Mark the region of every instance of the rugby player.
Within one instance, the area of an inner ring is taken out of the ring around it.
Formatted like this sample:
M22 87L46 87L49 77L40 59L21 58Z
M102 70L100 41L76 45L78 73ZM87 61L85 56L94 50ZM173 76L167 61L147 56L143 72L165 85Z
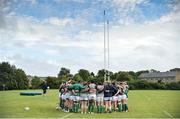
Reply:
M89 94L88 98L89 100L89 104L88 109L89 113L93 114L94 112L94 107L96 103L96 84L93 82L95 81L91 81L89 85Z
M97 101L96 99L97 103L97 111L98 113L102 113L103 111L104 106L103 102L104 98L104 86L102 82L99 82L96 87L97 93Z
M80 93L81 107L81 114L86 114L87 112L88 103L88 99L89 87L87 82L85 82L83 83L84 89L82 89Z

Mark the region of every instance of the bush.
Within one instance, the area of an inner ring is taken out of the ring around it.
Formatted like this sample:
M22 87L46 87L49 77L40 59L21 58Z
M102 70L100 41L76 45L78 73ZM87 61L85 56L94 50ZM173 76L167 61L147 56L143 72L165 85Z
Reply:
M160 89L175 90L180 90L180 82L166 83L168 84L162 83L164 82L158 83L149 82L142 80L132 80L128 82L129 86L131 90L144 89L148 89L146 90L151 89Z
M166 87L167 89L166 84L161 82L162 83L150 83L150 84L153 90L154 89L166 89Z
M40 78L36 76L32 78L34 79L31 80L31 88L34 89L40 89L43 82L44 81L40 79Z
M180 82L174 82L170 83L166 85L167 87L167 89L174 90L180 90Z
M139 80L135 80L133 81L132 81L128 84L130 84L130 89L152 89L151 85L149 85L151 84L146 81Z
M116 80L119 81L130 81L132 79L131 74L130 76L128 72L119 72L117 75Z
M48 86L52 89L58 89L61 83L62 83L60 79L61 78L53 77L47 77L46 80L47 86Z

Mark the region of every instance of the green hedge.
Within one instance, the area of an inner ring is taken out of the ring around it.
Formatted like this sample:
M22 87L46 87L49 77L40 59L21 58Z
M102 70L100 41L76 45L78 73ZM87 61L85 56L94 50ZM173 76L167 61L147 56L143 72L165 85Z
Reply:
M131 90L144 89L149 89L147 90L152 89L158 89L173 90L180 90L180 82L165 83L161 82L162 83L157 83L149 82L141 80L132 80L128 82L129 86Z

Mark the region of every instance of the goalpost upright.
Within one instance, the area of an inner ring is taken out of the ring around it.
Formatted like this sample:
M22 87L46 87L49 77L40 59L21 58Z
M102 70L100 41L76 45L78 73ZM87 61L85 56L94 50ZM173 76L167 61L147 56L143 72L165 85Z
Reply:
M110 81L110 77L109 66L110 65L109 62L109 21L108 19L106 23L106 12L104 9L104 82L108 81L109 82ZM107 38L106 35L106 31L107 33ZM107 28L106 30L106 26L107 24Z
M104 9L104 82L106 82L106 14Z

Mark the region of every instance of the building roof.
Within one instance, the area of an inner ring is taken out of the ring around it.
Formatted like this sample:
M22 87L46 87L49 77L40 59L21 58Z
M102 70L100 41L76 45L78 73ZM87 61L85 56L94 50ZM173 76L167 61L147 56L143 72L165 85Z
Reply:
M176 76L176 72L151 72L149 73L143 73L138 77L141 78L158 78L171 77L175 77Z

